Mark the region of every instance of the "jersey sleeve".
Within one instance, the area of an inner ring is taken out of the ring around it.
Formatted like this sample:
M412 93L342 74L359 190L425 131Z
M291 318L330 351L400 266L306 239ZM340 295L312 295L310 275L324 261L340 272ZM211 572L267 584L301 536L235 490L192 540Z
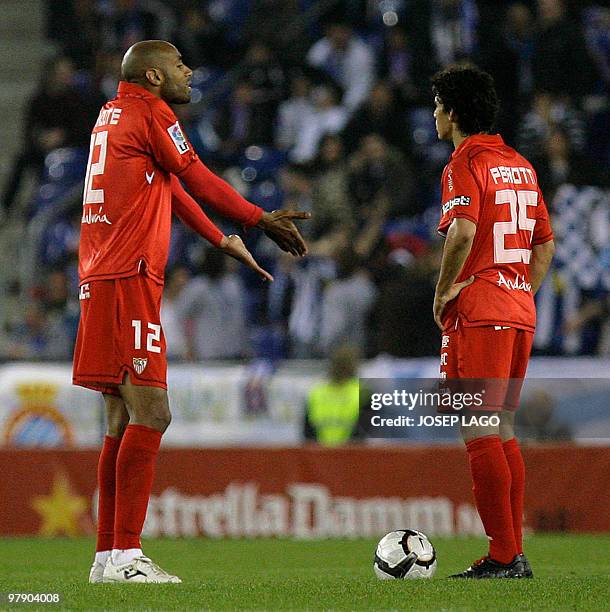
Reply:
M178 176L183 181L194 196L212 207L219 213L248 227L256 225L260 220L264 211L259 207L247 201L230 185L210 171L199 159Z
M443 201L438 231L445 236L451 223L455 218L465 218L477 224L479 220L481 201L481 189L470 167L464 164L451 164L443 174L442 183Z
M539 202L537 207L536 224L535 223L532 239L532 245L537 245L546 243L554 238L549 218L548 210L541 192L539 190Z
M172 211L187 226L207 240L216 247L220 246L224 234L216 227L199 206L182 187L176 176L172 174L171 178L172 194Z
M168 173L177 174L183 171L198 158L192 146L186 137L173 111L164 103L160 101L150 105L151 114L149 136L149 145L152 154L158 164Z

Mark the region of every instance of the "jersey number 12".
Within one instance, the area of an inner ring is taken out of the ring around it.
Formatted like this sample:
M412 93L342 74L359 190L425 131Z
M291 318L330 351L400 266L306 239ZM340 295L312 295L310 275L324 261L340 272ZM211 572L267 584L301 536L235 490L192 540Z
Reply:
M108 131L100 131L91 135L90 150L85 180L84 200L83 201L84 205L91 204L104 204L104 190L100 188L98 189L93 189L93 178L103 174L105 168L107 149L107 143ZM94 163L93 160L95 149L98 145L100 149L98 161Z

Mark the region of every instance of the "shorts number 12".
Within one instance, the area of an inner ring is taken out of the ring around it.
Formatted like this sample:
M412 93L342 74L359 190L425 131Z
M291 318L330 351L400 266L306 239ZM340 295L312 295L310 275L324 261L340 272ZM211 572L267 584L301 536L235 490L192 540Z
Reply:
M160 342L161 328L161 324L147 323L148 331L149 329L146 340L146 350L150 352L157 353L161 353L161 346L153 344L156 342ZM132 326L134 329L134 348L137 350L141 350L142 346L142 320L132 320Z

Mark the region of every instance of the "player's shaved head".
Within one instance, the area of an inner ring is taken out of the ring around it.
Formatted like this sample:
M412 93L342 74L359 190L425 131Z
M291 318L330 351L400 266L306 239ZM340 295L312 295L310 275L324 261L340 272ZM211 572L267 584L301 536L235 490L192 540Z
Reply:
M139 82L145 79L146 71L150 69L161 68L167 60L180 55L176 47L167 41L157 40L146 40L134 44L128 49L123 58L121 67L122 79L129 82Z
M190 80L193 72L183 63L181 54L176 47L167 41L159 40L147 40L136 43L128 49L123 58L121 69L122 80L139 85L169 103L186 103L190 101Z

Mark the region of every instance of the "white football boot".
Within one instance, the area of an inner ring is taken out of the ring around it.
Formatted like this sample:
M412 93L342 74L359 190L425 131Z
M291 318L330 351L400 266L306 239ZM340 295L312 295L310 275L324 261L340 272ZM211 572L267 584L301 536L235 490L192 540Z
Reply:
M103 577L105 566L97 561L94 561L91 567L89 577L89 583L101 583L105 581Z
M181 579L164 571L150 559L144 556L139 556L128 563L119 565L112 564L112 558L108 560L103 572L103 582L110 583L182 583Z

